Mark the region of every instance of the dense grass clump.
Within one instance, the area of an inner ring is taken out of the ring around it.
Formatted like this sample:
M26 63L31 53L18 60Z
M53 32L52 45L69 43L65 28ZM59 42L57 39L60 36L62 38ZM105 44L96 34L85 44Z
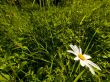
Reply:
M110 81L110 25L110 0L59 0L59 2L56 2L51 0L47 0L39 2L36 0L1 0L0 3L0 82L78 82L106 82ZM80 66L79 62L75 61L74 60L74 55L68 53L67 50L70 49L69 45L71 44L76 45L82 48L83 52L84 53L89 54L92 58L91 60L97 64L101 69L101 71L94 70L96 71L96 75L95 76L91 74L88 68Z

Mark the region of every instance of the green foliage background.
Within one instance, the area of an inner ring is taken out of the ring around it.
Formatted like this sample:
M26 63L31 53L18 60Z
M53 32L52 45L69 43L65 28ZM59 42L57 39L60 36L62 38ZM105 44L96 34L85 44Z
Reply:
M38 5L37 0L18 0L20 1L14 0L1 0L0 3L0 81L3 82L73 82L81 72L81 71L85 69L86 70L81 76L79 80L78 78L78 82L109 82L110 80L110 0L61 0L57 6L53 4L52 0L45 0L45 2L42 0ZM99 65L102 70L100 71L96 71L97 75L93 76L88 69L79 66L78 64L79 63L74 61L74 55L67 53L67 50L71 48L69 46L70 44L77 45L83 49L83 52L88 54L92 57L92 61Z

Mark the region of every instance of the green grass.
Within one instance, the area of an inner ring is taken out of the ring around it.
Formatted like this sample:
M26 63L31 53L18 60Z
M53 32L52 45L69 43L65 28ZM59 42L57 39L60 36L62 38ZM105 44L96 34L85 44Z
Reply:
M106 82L110 81L110 64L109 66L110 60L110 18L110 0L74 0L67 0L67 3L63 0L61 0L61 1L58 6L54 6L51 2L52 1L47 2L45 6L39 5L37 4L35 0L30 0L26 2L26 0L20 0L21 7L16 5L17 4L11 3L15 1L13 0L9 0L11 1L6 3L7 0L1 0L0 3L0 81L3 82L78 82ZM99 71L96 70L96 76L94 76L90 73L89 69L84 67L80 66L79 62L75 62L74 59L75 56L66 51L70 49L69 45L71 44L76 45L82 48L83 52L84 53L89 54L92 58L91 60L97 64L103 70Z

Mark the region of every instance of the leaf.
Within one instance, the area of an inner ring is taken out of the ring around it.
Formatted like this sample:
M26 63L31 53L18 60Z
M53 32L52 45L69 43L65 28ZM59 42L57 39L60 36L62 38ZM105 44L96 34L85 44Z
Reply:
M24 50L28 50L28 47L26 46L22 46L23 51Z
M8 82L9 79L10 81L10 76L8 74L0 73L0 82Z

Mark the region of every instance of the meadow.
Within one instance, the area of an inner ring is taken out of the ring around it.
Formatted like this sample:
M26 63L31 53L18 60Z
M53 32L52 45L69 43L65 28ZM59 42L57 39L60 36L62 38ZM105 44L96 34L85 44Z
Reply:
M61 0L57 3L52 1L53 0L40 0L38 3L38 0L0 0L0 82L110 82L110 0ZM67 52L67 50L71 50L70 45L69 47L70 44L75 45L82 48L83 53L90 55L92 57L90 60L99 66L101 70L98 70L94 68L96 75L94 75L90 72L88 67L82 66L81 65L79 61L74 61L75 55Z

